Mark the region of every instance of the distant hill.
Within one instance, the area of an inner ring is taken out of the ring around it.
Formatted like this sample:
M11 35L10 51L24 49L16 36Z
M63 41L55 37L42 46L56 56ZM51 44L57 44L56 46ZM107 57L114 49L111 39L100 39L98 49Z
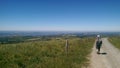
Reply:
M120 35L120 32L80 32L66 31L0 31L0 37L11 36L48 36L61 35L71 35L84 36L96 36L98 34L105 36L111 36L116 35Z

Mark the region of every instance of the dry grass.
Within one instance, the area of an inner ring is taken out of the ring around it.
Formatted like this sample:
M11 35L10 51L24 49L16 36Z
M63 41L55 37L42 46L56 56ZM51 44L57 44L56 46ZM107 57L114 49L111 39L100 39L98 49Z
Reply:
M110 37L109 40L114 46L120 49L120 36L116 36L118 37Z
M66 56L65 47L65 41L64 39L58 40L52 39L54 40L46 41L41 41L27 42L15 44L0 44L0 68L79 68L87 66L89 64L86 62L90 61L87 59L87 57L90 53L92 49L94 41L94 39L92 38L82 38L84 39L76 38L72 38L74 39L69 39L69 48L68 53Z

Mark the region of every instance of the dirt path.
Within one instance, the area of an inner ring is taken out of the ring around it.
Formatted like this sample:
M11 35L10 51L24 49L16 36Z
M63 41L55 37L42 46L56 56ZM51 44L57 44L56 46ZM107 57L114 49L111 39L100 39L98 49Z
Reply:
M91 68L120 68L120 50L119 50L112 45L107 39L108 38L103 38L102 40L103 42L100 54L99 55L97 54L96 53L95 45L94 44L93 50L91 54L91 59L90 64L91 62L90 67Z

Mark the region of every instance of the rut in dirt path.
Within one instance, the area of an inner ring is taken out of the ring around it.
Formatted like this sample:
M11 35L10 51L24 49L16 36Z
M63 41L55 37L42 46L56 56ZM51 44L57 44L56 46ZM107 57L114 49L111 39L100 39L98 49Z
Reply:
M119 50L112 45L107 39L108 38L102 38L103 44L102 45L101 52L100 53L102 54L96 54L96 52L95 43L94 45L92 53L91 52L90 66L89 68L120 68L120 50Z

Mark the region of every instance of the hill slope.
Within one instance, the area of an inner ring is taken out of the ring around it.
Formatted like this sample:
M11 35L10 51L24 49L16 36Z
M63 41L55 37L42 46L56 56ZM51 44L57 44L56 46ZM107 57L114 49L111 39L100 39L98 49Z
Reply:
M40 41L26 42L14 44L0 44L0 68L35 68L33 67L40 68L77 68L84 67L88 66L88 61L87 57L90 53L92 49L94 40L93 38L71 38L73 39L68 39L69 43L69 48L68 53L66 56L65 47L65 39L62 39L58 40L54 39L47 41Z

